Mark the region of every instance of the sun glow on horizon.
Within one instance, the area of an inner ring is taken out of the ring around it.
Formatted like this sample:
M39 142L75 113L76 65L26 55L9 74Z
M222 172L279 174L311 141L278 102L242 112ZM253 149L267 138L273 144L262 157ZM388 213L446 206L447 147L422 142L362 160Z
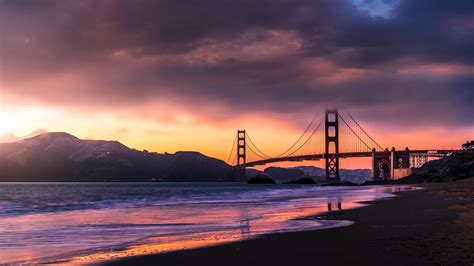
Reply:
M198 112L167 103L156 102L140 105L131 105L120 108L92 108L72 106L59 106L46 103L30 103L25 100L18 104L8 105L2 104L0 114L0 142L8 142L46 132L66 132L82 139L116 140L133 149L162 153L173 153L179 151L197 151L205 155L227 161L237 129L246 129L257 144L265 153L271 156L278 155L292 144L305 128L313 115L309 113L247 112L236 115L228 115L221 106L205 106ZM386 149L394 146L398 149L445 148L450 149L458 147L474 134L472 126L461 128L453 128L428 125L400 128L389 123L381 124L376 121L365 121L361 119L362 126ZM368 168L371 163L367 160L349 159L341 162L341 167L348 169ZM287 162L271 164L256 168L261 170L270 166L289 167L301 165L323 166L322 162L303 161L303 162ZM323 118L324 109L320 108L317 120Z
M272 156L286 150L301 133L308 114L281 117L277 114L265 113L251 113L226 119L214 119L184 111L177 110L170 115L159 117L149 116L153 109L140 110L130 109L108 112L104 111L52 108L44 106L27 106L29 107L4 108L0 114L0 142L2 142L1 135L12 134L17 137L23 137L45 132L63 131L84 139L116 140L131 148L161 153L173 153L179 151L197 151L203 154L226 161L237 129L245 129L251 134L252 138L264 152ZM445 148L458 148L473 132L472 127L449 129L451 128L429 127L415 128L398 131L393 128L380 127L373 123L365 123L361 121L363 126L385 149L394 146L398 149ZM367 160L348 159L341 162L341 167L349 169L368 168L371 163ZM261 169L271 166L290 167L300 165L322 166L322 162L303 161L298 163L290 162L267 165ZM296 126L294 119L299 116L301 121ZM156 108L157 113L164 109Z
M11 117L4 113L0 111L0 134L4 134L11 133L10 131L14 129L15 127L15 120Z

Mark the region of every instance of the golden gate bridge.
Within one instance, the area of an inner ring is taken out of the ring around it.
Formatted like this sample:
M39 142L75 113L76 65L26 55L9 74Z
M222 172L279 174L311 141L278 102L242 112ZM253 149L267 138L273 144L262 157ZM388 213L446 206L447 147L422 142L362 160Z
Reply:
M327 109L325 113L319 120L316 114L309 124L295 142L284 151L275 156L270 156L257 146L246 130L238 130L230 153L227 162L237 168L241 177L245 177L245 168L273 163L293 161L316 161L325 159L326 180L340 180L340 159L344 158L365 157L372 157L372 176L374 180L379 179L385 180L392 179L397 179L411 174L413 168L420 167L432 157L438 158L446 156L457 150L411 150L407 148L400 150L384 148L372 138L347 109L342 113L335 109Z

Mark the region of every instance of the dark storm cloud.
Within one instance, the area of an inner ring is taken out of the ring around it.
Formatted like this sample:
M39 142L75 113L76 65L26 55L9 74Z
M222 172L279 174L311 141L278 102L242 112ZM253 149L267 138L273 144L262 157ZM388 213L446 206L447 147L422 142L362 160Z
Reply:
M391 17L386 19L379 18L363 17L352 21L355 22L341 32L337 39L337 46L342 47L350 47L357 50L348 58L343 58L343 63L364 66L387 62L402 56L408 56L431 62L444 62L468 64L474 64L474 27L473 23L474 1L423 1L401 1L398 8L394 9Z
M40 98L57 96L56 102L71 94L81 104L112 104L137 103L151 99L172 99L181 105L220 104L233 108L279 112L313 110L315 105L338 103L348 106L363 106L368 110L379 108L379 114L398 113L393 120L418 122L422 116L424 123L439 123L472 124L472 120L474 45L474 1L395 1L393 10L385 17L374 17L360 10L349 1L227 1L221 0L179 1L27 1L0 0L0 25L1 37L0 56L5 88L10 93ZM26 86L15 86L27 80L50 78L65 74L75 75L84 79L84 84L79 88L65 83L58 93L58 86L31 89ZM419 65L441 65L456 66L460 71L406 74L401 72L406 68L415 68ZM360 71L354 77L350 71ZM340 69L348 71L339 74Z
M124 48L131 49L136 55L153 54L161 52L168 53L181 52L194 49L197 45L196 41L207 38L222 40L236 36L249 29L255 28L272 29L285 29L311 32L327 26L332 28L331 21L345 18L342 12L351 6L335 5L328 1L318 1L316 5L311 1L300 1L296 4L291 1L233 1L210 0L202 1L71 1L4 1L0 3L2 7L2 31L6 34L12 34L19 38L30 36L37 44L59 49L59 52L80 52L84 55L95 56L107 51ZM7 41L5 48L12 48Z

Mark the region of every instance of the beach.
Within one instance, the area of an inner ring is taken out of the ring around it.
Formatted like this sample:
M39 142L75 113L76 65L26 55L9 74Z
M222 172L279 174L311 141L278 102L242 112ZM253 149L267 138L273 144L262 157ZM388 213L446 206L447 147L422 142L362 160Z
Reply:
M473 265L474 259L474 178L450 183L422 184L420 190L395 193L399 196L371 202L370 206L349 210L333 211L308 218L318 220L345 220L354 221L353 225L329 229L309 231L273 234L238 242L209 247L158 254L131 257L110 261L109 265L143 265L147 264L164 265L310 265L428 265L438 264Z

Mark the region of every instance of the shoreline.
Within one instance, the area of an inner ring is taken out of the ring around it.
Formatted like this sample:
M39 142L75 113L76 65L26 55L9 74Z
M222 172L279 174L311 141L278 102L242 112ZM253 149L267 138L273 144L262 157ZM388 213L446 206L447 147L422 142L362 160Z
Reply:
M334 211L301 219L320 220L346 220L353 221L354 225L326 229L298 232L276 233L241 241L192 249L123 258L102 263L109 265L133 265L142 264L179 265L279 265L316 263L338 265L353 263L394 265L407 264L419 264L423 265L436 264L472 265L474 261L474 214L474 200L472 196L474 189L474 177L466 180L449 183L425 184L415 185L425 189L394 193L397 197L368 202L369 206L346 210Z
M196 233L192 236L174 239L156 239L148 241L117 245L99 249L95 249L90 252L85 251L73 253L66 255L59 259L49 259L40 260L37 262L100 264L129 257L169 253L178 251L209 247L239 242L275 234L321 230L346 226L350 225L354 222L337 219L328 219L317 221L313 221L312 217L324 214L330 210L337 210L342 208L346 210L364 207L371 202L385 198L395 197L394 192L417 189L412 186L405 185L401 186L376 186L371 188L365 187L360 189L364 190L368 189L372 191L361 194L359 200L351 199L352 196L334 195L330 198L324 199L325 203L305 204L299 204L287 210L280 210L279 215L287 218L281 218L276 220L283 219L285 224L292 224L292 229L285 229L285 226L280 226L280 230L270 230L267 232L262 232L262 223L253 219L248 221L244 227L226 232L221 231ZM342 188L329 187L322 190L348 191L352 191L353 188L340 187ZM386 195L374 196L378 193L382 193ZM358 194L359 189L357 189L352 192ZM274 229L278 229L279 227L274 225ZM368 197L372 192L374 195ZM150 236L149 240L155 238ZM298 196L294 199L300 199Z

